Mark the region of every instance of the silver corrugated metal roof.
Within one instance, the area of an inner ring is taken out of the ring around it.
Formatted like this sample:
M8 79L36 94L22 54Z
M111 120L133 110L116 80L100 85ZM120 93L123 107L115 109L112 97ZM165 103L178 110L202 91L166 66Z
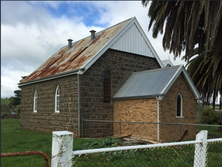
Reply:
M188 81L188 82L196 97L197 99L199 96L199 94L196 89L192 82L187 74L185 74L185 70L183 66L172 66L174 67L169 67L152 70L140 72L137 72L133 73L113 97L115 99L120 99L141 98L151 98L159 96L164 96L181 72L184 72L185 76Z

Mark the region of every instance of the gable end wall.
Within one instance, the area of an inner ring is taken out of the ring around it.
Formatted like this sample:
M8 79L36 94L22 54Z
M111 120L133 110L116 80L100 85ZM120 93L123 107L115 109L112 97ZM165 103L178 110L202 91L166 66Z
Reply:
M111 91L112 97L122 85L132 72L142 71L152 69L160 68L159 64L157 63L156 59L148 57L133 54L114 50L109 49L81 76L81 91L80 89L81 95L81 118L88 120L106 120L113 121L114 117L113 102L107 103L103 103L103 79L104 75L107 70L111 73L111 84L112 86ZM89 122L83 121L81 127L83 127L83 137L101 137L113 135L113 124L111 123Z
M160 102L160 122L177 123L188 123L195 124L196 122L196 102L195 97L188 84L185 78L184 74L181 73L177 79L173 84L164 97ZM179 140L182 135L184 134L185 130L188 130L188 133L185 139L195 139L196 131L195 126L188 126L182 125L180 129L180 125L160 125L160 140L166 141ZM183 118L176 118L176 98L179 92L182 96L183 100Z

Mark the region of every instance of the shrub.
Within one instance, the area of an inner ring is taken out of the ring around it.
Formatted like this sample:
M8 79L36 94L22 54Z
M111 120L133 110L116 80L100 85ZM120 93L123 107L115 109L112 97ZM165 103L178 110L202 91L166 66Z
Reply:
M208 108L204 109L201 121L202 123L207 124L218 123L219 119L219 114L212 109L211 108Z
M107 139L90 139L82 146L86 149L102 148L111 147L115 147L119 145L119 143L120 145L122 141L119 139L114 138L110 137L105 138Z
M10 113L11 109L10 108L7 104L1 104L1 113L6 112L6 113Z

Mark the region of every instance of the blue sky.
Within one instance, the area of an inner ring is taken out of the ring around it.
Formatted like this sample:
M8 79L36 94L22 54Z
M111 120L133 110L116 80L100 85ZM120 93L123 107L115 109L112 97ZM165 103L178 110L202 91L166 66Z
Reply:
M170 58L174 65L185 63L179 59L173 60L173 55L163 51L162 44L162 36L160 35L155 39L152 38L152 32L147 30L149 19L147 15L149 9L142 6L141 1L1 1L1 96L2 98L14 96L14 90L18 89L17 83L20 81L21 77L28 75L36 69L54 53L63 46L67 45L67 39L71 38L76 41L90 35L89 31L93 29L99 31L132 17L136 17L144 31L160 58L162 60Z
M50 4L44 3L43 4L44 7L55 17L60 17L64 15L70 19L74 16L81 18L82 18L82 22L87 26L99 26L104 27L108 26L108 20L107 23L101 23L95 22L95 20L99 20L101 15L107 11L106 8L102 7L98 9L94 4L92 1L87 1L81 2L75 1L77 2L69 3L61 3L56 7L51 6Z

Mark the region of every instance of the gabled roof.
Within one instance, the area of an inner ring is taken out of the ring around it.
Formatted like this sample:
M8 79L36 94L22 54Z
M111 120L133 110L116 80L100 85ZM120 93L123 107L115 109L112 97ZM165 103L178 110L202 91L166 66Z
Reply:
M168 60L162 60L163 67L172 66L173 66L173 64L170 60L166 59Z
M68 50L68 45L63 47L53 55L49 59L33 72L19 83L19 86L22 86L34 83L53 79L69 75L77 74L83 74L103 53L109 49L114 49L128 52L133 53L144 56L151 57L155 58L161 67L163 66L161 61L135 17L129 19L117 24L102 31L96 33L96 37L92 42L90 36L80 40L72 43L72 48ZM132 37L132 32L134 33Z
M179 76L182 72L183 73L196 99L200 98L199 97L199 94L197 90L187 72L183 66L182 65L180 66L175 66L162 68L158 69L132 73L131 75L123 85L114 96L113 98L116 99L125 99L146 98L159 98L159 100L161 100Z

